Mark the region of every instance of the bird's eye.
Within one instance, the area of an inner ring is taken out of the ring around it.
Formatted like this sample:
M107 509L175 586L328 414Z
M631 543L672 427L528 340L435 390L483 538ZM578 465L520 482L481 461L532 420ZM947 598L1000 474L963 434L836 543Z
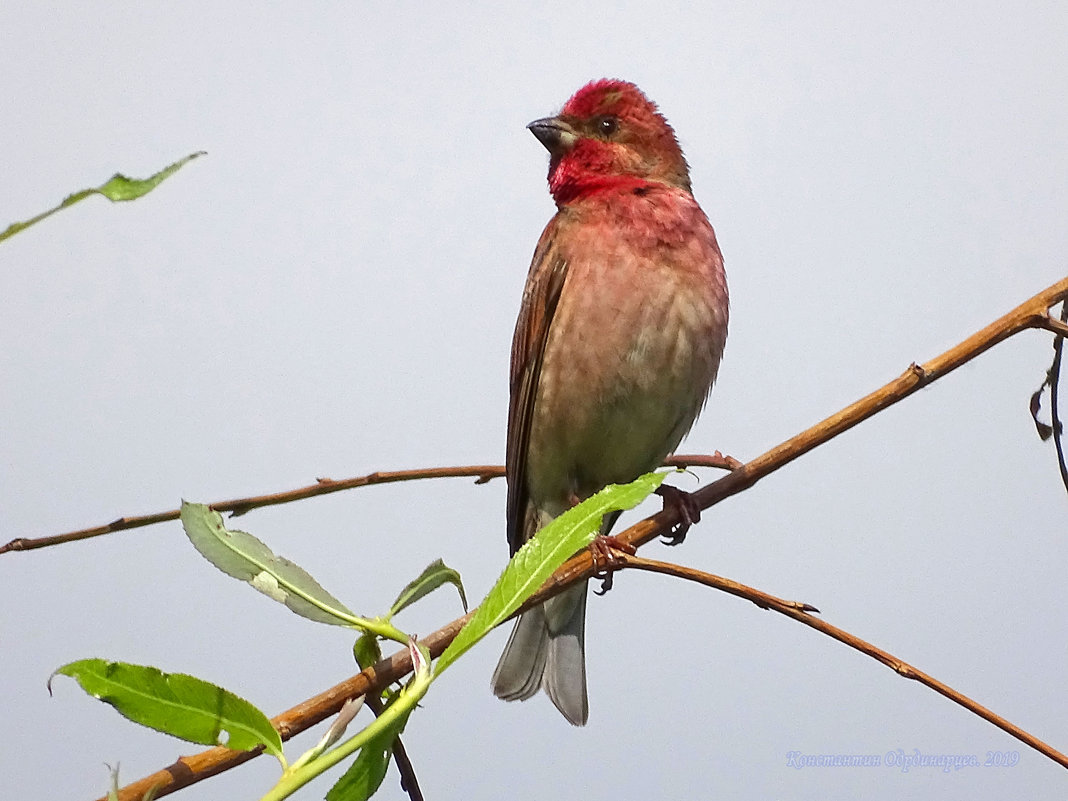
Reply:
M616 116L606 115L598 118L595 122L596 129L599 133L607 138L611 137L617 132L619 125L619 121Z

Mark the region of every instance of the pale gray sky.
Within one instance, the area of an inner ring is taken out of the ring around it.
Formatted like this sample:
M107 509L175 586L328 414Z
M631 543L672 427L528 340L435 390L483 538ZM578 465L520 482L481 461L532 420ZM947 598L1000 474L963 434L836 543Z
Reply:
M956 342L1068 272L1068 12L1062 3L719 3L475 5L450 12L413 4L10 4L0 27L4 171L0 226L30 216L118 171L141 177L197 149L209 151L144 200L119 206L95 197L0 245L0 540L50 534L177 505L266 492L383 469L502 461L508 348L529 257L553 206L544 186L546 154L523 125L556 110L586 80L610 75L638 82L676 126L726 259L733 311L725 360L711 404L682 449L751 458ZM625 575L589 611L590 726L571 729L544 698L509 706L491 697L488 680L507 634L494 634L433 688L405 735L428 798L1064 798L1065 771L940 696L805 628L728 596L646 575ZM934 386L707 513L681 549L648 551L819 606L825 617L944 680L1063 750L1068 746L1065 646L1068 618L1066 501L1050 446L1038 442L1026 407L1051 358L1050 336L1032 332L1003 345ZM219 681L274 715L353 672L347 632L307 623L208 566L171 524L0 560L5 603L0 625L0 771L10 798L92 799L106 790L108 761L130 782L198 748L138 727L61 679L50 699L44 684L54 667L90 655L139 662ZM460 571L477 599L505 564L504 484L455 480L366 489L250 514L239 523L300 564L357 611L377 615L423 566L439 556ZM882 755L900 749L940 755L1019 751L1016 767L963 769L787 768L787 752ZM275 780L277 764L263 759L183 793L187 799L256 798ZM398 622L423 634L459 614L455 596L443 591ZM334 776L297 794L320 799ZM392 771L380 797L402 797Z

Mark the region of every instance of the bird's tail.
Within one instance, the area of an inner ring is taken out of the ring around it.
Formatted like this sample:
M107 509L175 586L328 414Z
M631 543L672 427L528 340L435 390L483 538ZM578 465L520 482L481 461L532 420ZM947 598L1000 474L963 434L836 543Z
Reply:
M584 726L588 718L588 707L584 647L585 614L587 595L586 583L582 583L524 613L517 622L492 679L493 690L496 696L508 701L529 699L542 687L557 708L571 724Z

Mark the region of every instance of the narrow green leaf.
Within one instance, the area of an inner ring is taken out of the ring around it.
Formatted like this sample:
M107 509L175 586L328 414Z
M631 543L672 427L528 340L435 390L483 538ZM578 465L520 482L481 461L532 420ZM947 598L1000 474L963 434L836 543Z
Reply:
M226 529L221 516L205 505L182 502L180 515L185 532L196 549L210 562L226 574L247 582L265 595L284 604L297 614L317 622L345 626L359 625L364 622L321 586L305 571L295 564L274 554L264 543L248 533Z
M465 613L467 609L467 601L460 575L457 571L446 566L440 558L429 565L420 575L406 586L398 596L390 610L391 617L444 584L451 583L457 588Z
M53 673L71 676L90 695L113 706L120 714L135 722L185 740L204 745L224 745L234 750L247 750L263 745L268 752L282 760L281 738L265 714L246 700L216 685L186 674L166 674L156 668L100 659L85 659L62 666Z
M123 202L137 199L148 193L190 161L206 154L203 150L188 156L170 165L146 179L133 179L118 173L102 186L95 190L113 202Z
M361 748L356 758L339 780L330 789L326 795L326 801L365 801L373 795L382 784L392 756L392 744L396 735L406 721L406 717L399 721L399 727L392 727L381 735L374 738Z
M0 234L0 242L93 194L99 194L114 202L130 201L145 195L187 163L205 154L201 151L192 154L170 165L146 179L132 179L118 173L104 184L98 187L81 190L70 195L57 206L26 221L13 223Z
M438 660L435 669L437 675L500 623L513 614L565 561L582 548L588 546L599 533L603 517L610 512L627 510L639 504L660 485L669 473L648 473L625 485L611 485L559 516L541 530L517 552L485 599L465 626Z

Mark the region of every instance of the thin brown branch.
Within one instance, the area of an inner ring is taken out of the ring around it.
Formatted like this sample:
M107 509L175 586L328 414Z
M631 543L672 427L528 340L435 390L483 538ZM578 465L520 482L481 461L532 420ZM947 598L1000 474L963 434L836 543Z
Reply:
M698 490L693 496L704 509L755 484L758 480L960 366L1009 337L1028 328L1039 327L1050 306L1068 297L1068 278L1064 278L950 350L921 366L911 365L904 375L741 467L729 475ZM374 666L278 716L272 721L285 740L338 712L347 698L376 691L411 671L409 651L405 648ZM186 758L119 791L119 801L138 801L144 792L156 787L158 798L256 757L259 752L236 752L223 748L213 748ZM588 549L570 558L523 607L526 608L562 591L565 587L593 576L598 570ZM669 508L634 525L616 537L637 547L669 531L679 522L676 511ZM419 642L427 646L434 659L442 653L471 614L451 622ZM885 663L897 670L896 661ZM775 596L758 596L767 601ZM805 614L805 604L797 612Z
M729 471L733 471L742 467L743 463L731 456L722 454L717 450L711 455L677 455L671 456L664 460L663 465L683 469L694 467L704 467L722 469Z
M1049 373L1052 433L1056 450L1059 470L1063 485L1068 491L1068 464L1066 464L1063 442L1063 428L1059 415L1059 396L1060 376L1064 339L1064 334L1058 334L1054 341L1054 356ZM1065 324L1068 319L1068 300L1062 303L1060 323L1062 328L1068 328Z
M476 483L483 483L504 474L501 466L476 466L442 467L393 471L379 471L365 475L338 481L327 478L318 478L314 484L299 488L271 494L221 501L209 504L212 509L219 512L229 512L236 517L253 509L282 504L359 487L431 478L454 477L476 477ZM32 550L179 519L179 509L172 510L141 516L121 517L107 524L56 535L37 538L17 538L0 547L0 552Z
M412 764L399 735L394 739L393 755L401 777L400 785L402 790L407 793L411 801L425 801Z
M616 557L614 569L632 568L659 573L696 582L751 601L760 607L785 615L875 659L904 677L917 681L986 720L1064 767L1068 767L1068 756L949 686L882 649L811 614L814 608L807 604L784 600L731 580L680 565L647 559L622 553Z
M229 512L233 516L242 515L254 509L294 502L345 490L375 485L436 478L474 477L477 485L504 476L504 467L499 465L478 465L472 466L438 467L390 471L381 471L342 480L319 478L315 484L275 493L215 502L208 505L219 513ZM0 552L34 550L179 519L179 509L173 509L141 516L121 517L106 524L65 533L37 538L20 537L0 546ZM740 461L717 452L709 455L683 455L671 457L664 462L665 466L686 467L710 467L731 470L741 466Z
M1068 336L1068 324L1063 320L1048 315L1042 322L1039 327L1043 328L1056 334L1060 337Z

